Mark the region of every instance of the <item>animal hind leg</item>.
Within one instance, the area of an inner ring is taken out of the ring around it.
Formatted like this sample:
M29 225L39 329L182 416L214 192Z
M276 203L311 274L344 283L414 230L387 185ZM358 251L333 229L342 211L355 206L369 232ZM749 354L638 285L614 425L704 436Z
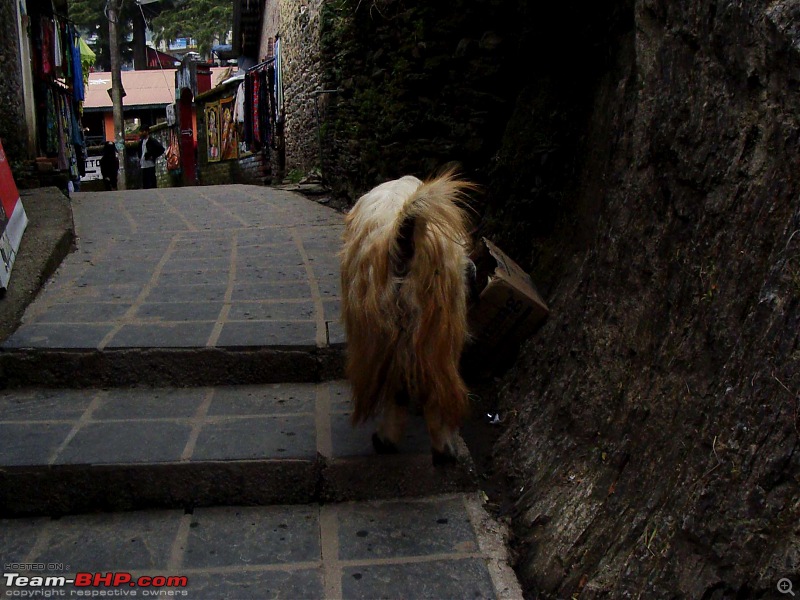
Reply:
M456 463L455 439L456 431L445 423L442 418L438 408L434 408L425 404L424 412L426 423L431 440L433 465L438 466Z
M408 417L408 404L396 401L391 403L384 409L382 417L377 430L372 437L373 446L377 453L382 454L392 454L398 452L398 446L406 428Z

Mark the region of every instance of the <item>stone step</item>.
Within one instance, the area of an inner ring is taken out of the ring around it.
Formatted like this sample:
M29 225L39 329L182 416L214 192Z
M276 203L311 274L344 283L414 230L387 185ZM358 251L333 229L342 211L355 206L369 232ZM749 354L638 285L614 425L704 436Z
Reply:
M75 251L67 255L24 313L18 328L0 326L0 386L205 385L323 380L339 365L345 336L339 323L340 272L337 254L342 232L342 215L295 194L251 186L218 186L201 188L158 190L152 194L136 191L101 194L76 194L72 200L77 240ZM29 227L26 240L37 240L38 229ZM20 302L12 321L16 322L24 302Z
M51 581L54 593L66 595L154 595L200 599L327 598L523 598L504 544L507 530L488 515L477 492L420 498L318 505L233 506L176 510L157 510L66 516L58 519L32 518L0 520L0 532L6 576L0 580L0 596L19 596L31 592L30 581L16 579L14 572L23 577L52 576L73 580L77 574L116 574L119 578L94 588L78 587L73 583ZM157 589L136 586L142 577L167 577ZM124 573L132 578L123 582Z
M299 345L210 347L198 348L159 347L93 348L53 348L7 347L0 349L0 388L40 387L59 388L120 387L141 385L150 386L202 386L291 382L315 382L341 378L344 373L344 344L333 344L322 347Z
M350 391L343 380L315 383L156 388L10 389L0 392L0 516L51 515L107 510L131 510L155 507L172 508L234 504L252 505L341 501L425 495L475 489L474 469L466 449L461 441L458 466L433 468L427 432L421 417L412 418L399 455L376 456L370 443L374 424L350 427Z

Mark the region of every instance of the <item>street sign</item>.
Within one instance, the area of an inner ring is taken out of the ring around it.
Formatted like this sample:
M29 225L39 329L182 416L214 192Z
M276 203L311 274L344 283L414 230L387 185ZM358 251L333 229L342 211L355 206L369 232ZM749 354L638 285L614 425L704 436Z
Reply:
M100 162L101 156L86 156L85 171L85 175L81 177L81 181L85 181L98 180L102 178L100 167Z

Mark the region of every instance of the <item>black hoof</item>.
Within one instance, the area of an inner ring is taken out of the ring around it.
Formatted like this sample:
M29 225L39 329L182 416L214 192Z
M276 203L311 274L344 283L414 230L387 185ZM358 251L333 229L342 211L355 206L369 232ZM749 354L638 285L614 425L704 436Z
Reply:
M457 463L457 459L456 456L446 451L444 452L437 451L436 449L432 449L432 453L433 465L437 467L444 466L453 465Z
M380 437L377 432L372 434L372 443L375 450L378 454L394 454L398 453L398 447L393 443L389 441L383 441Z

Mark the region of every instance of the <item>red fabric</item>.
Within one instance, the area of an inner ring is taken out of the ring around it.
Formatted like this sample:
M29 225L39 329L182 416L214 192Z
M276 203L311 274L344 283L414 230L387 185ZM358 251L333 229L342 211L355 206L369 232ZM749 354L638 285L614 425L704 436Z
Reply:
M257 76L253 78L252 114L253 139L255 142L262 143L259 125L259 96L260 84L259 79Z
M41 20L42 44L42 54L41 58L42 62L42 72L46 75L53 73L54 67L53 63L54 59L53 38L54 35L53 22L43 16Z

